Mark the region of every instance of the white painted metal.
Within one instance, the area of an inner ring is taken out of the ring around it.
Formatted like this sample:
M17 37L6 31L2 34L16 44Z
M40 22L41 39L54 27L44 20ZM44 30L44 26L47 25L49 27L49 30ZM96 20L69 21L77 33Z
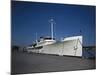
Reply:
M43 48L39 49L34 49L28 50L36 53L52 54L61 55L77 56L82 56L82 36L75 36L73 37L68 37L61 41L57 42L51 41L53 42L47 43L49 41L45 41L45 43L40 45L41 46L43 46ZM51 43L51 44L50 45L50 43Z
M37 43L39 44L35 47L43 46L55 43L57 41L53 40L44 40Z
M50 54L64 55L75 56L82 56L82 36L77 36L75 37L71 37L67 38L62 41L58 42L48 45L43 46L43 47L40 51L41 53Z
M73 37L65 38L63 42L64 44L63 55L67 55L76 56L82 56L82 36L77 36Z
M43 46L42 50L41 48L41 53L50 54L55 54L60 55L62 47L62 43L60 42L56 42L56 43L48 45Z
M51 18L49 21L51 25L51 37L53 40L54 36L53 33L54 35L53 31L53 27L55 23L54 19Z
M36 44L38 44L37 36L37 32L36 35Z

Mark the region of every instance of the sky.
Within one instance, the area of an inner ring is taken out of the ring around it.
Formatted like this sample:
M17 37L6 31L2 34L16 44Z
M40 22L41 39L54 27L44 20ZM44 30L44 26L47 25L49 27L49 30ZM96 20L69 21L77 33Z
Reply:
M54 26L54 37L58 40L62 39L61 38L73 36L82 35L83 37L83 45L86 46L91 45L95 45L96 41L96 20L95 22L96 16L96 6L77 5L64 4L46 3L32 2L16 1L12 1L11 10L11 22L12 20L11 29L11 37L12 43L13 45L26 46L32 44L36 39L36 32L37 34L37 39L42 36L51 36L50 27L49 19L53 18L56 24Z

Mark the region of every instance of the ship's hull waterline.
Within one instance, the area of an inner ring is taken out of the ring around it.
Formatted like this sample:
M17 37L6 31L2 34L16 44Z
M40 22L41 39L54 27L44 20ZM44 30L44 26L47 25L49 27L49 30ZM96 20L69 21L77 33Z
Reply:
M56 42L52 44L41 46L41 48L34 49L34 48L26 50L29 52L41 53L46 54L50 54L63 55L61 56L65 55L72 56L77 56L81 57L82 55L82 36L75 36L73 37L69 37L64 39L64 40L57 42Z

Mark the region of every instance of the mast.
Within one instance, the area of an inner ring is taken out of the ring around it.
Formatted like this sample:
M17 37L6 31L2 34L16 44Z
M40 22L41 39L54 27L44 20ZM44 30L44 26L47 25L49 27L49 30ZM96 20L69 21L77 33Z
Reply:
M54 32L53 34L54 28L53 30L55 22L54 19L51 18L49 21L51 25L51 35L52 41L54 37Z
M37 31L36 34L36 44L38 45L37 35Z

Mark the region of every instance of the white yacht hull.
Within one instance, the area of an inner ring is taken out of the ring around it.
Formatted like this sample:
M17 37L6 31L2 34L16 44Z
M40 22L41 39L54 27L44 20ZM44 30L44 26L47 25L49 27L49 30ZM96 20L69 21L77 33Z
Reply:
M82 36L76 36L74 37L70 37L66 38L63 40L59 42L56 42L52 44L42 46L44 47L40 49L34 49L30 51L38 53L51 54L62 55L75 56L80 56L81 58L82 54Z

